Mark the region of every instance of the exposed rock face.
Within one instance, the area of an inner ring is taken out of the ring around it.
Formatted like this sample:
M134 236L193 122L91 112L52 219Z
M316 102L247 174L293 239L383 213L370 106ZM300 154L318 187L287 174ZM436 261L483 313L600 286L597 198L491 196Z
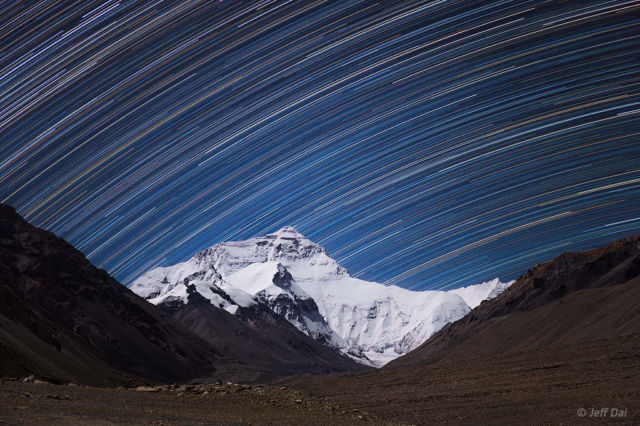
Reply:
M295 284L292 276L282 264L278 263L272 281L273 285L282 291L273 292L273 288L268 287L256 293L256 298L276 313L282 316L304 333L323 343L339 347L343 342L331 329L319 311L318 307L314 300Z

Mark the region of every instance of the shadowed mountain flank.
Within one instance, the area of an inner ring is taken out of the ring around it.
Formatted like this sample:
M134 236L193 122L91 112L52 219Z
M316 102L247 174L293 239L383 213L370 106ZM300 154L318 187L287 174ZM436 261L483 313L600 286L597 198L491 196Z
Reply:
M0 301L0 355L3 375L32 373L53 379L105 384L126 380L131 376L160 381L171 381L214 374L214 361L221 358L220 353L176 324L161 310L145 301L110 277L106 272L93 266L78 250L52 233L32 226L23 220L10 206L0 204L0 291L3 295Z
M80 251L52 233L32 226L22 219L11 206L0 205L0 340L0 375L7 377L20 377L31 373L50 380L105 385L144 380L171 382L200 378L248 380L301 373L317 373L362 369L356 363L302 334L285 320L261 305L248 309L244 318L235 317L201 298L184 306L171 306L169 302L163 306L168 312L148 302L90 263Z
M592 251L564 254L549 262L534 267L496 298L482 303L463 318L447 326L409 354L388 365L394 367L443 359L466 359L480 356L522 352L550 347L575 344L628 335L640 332L640 312L637 308L637 302L640 298L640 236L633 236Z

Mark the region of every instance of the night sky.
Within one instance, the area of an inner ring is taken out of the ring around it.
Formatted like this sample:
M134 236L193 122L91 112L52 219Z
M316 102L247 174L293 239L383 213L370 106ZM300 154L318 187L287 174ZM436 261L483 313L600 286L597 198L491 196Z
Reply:
M150 267L176 263L217 242L263 235L287 224L321 244L356 277L417 289L458 287L494 278L510 279L563 252L596 247L640 231L640 2L634 1L259 1L4 1L0 2L0 202L13 204L26 219L65 238L126 285Z

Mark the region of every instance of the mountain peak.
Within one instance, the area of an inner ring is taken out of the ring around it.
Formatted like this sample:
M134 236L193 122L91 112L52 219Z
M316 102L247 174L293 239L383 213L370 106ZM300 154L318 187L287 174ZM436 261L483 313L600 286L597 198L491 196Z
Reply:
M269 234L267 235L269 236L273 236L283 238L297 239L306 238L296 230L293 226L288 226L288 225L281 228L277 231L275 233Z
M211 286L218 286L235 301L237 297L233 289L248 299L248 304L261 303L305 333L367 364L381 365L419 345L448 322L459 319L469 311L469 303L479 304L481 300L494 296L506 286L497 280L482 285L465 288L462 294L438 291L415 292L398 287L363 281L352 277L322 246L303 236L292 226L284 226L275 232L241 241L221 242L197 254L188 261L169 267L155 269L138 278L131 288L147 297L153 295L152 304L161 300L157 296L162 289L189 276L200 277L195 283L203 285L198 291L218 307L218 297L207 290ZM185 286L179 286L176 296L184 297ZM217 271L216 279L210 284L213 275L211 271Z

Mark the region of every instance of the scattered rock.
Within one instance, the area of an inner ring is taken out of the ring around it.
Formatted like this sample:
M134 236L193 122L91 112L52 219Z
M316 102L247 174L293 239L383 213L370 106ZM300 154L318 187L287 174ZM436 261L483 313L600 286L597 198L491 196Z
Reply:
M32 374L22 379L22 382L34 382L35 378L36 377Z
M45 394L44 397L44 398L48 399L63 400L70 400L70 396L68 395L61 396L49 394Z
M139 392L157 392L160 390L156 387L142 386L138 386L135 390Z

